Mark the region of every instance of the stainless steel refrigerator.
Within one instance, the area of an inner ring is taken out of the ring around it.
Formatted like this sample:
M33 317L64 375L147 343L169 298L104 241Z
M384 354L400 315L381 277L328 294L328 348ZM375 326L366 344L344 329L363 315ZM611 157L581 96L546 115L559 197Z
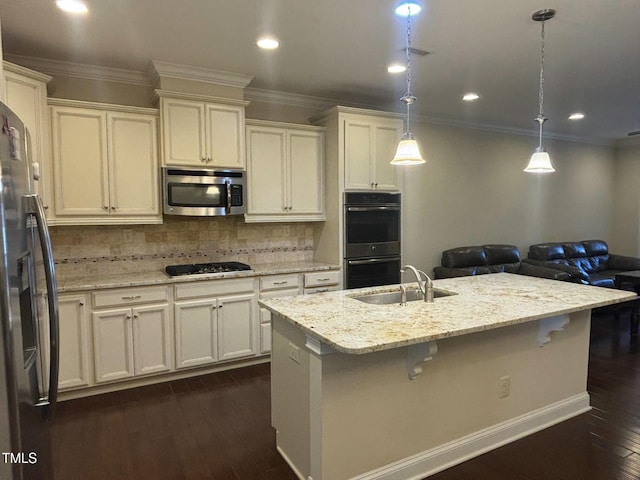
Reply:
M51 468L49 429L57 396L58 370L58 312L56 279L49 235L42 204L34 191L28 147L28 134L19 118L7 107L0 103L0 310L0 480L48 480L52 477Z

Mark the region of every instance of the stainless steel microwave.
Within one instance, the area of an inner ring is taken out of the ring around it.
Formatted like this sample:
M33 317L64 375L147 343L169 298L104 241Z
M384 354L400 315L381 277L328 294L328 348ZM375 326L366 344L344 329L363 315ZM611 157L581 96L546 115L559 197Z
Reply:
M241 170L232 170L196 169L169 167L163 167L162 171L163 185L163 212L170 215L203 216L237 215L245 213L245 172Z

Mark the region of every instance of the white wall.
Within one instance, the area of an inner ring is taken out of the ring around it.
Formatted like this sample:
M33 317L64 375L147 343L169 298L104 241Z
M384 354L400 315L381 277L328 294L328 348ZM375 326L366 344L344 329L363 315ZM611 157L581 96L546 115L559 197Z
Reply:
M616 149L614 202L613 223L613 240L610 246L612 252L640 257L640 146L640 142L633 145L622 146Z
M550 175L527 174L522 171L537 144L537 139L532 137L459 128L419 124L412 128L428 164L406 168L404 183L404 260L428 271L440 263L441 251L454 247L490 243L504 243L517 245L525 258L530 244L549 241L567 241L597 238L611 241L615 164L615 151L612 147L588 145L564 141L544 140L558 172Z

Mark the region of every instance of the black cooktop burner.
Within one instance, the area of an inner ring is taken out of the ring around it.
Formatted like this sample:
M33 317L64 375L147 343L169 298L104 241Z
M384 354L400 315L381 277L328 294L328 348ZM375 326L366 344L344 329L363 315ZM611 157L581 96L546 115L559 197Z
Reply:
M196 274L202 274L221 273L239 271L251 270L251 266L238 262L214 262L210 263L190 264L167 266L165 269L166 273L171 276L176 276Z

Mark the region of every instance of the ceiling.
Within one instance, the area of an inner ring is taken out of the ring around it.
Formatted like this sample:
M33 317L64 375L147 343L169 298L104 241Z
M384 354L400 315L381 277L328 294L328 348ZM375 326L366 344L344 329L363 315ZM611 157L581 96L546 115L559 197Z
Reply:
M51 0L0 0L2 39L5 56L17 55L145 72L151 59L250 75L254 77L249 87L330 99L339 104L377 106L402 112L400 98L406 89L405 76L386 73L386 66L394 60L403 62L406 21L393 15L396 0L86 0L90 14L74 18L58 10ZM425 57L413 57L413 91L419 100L412 111L427 121L536 133L541 25L530 18L534 11L545 8L557 9L556 17L546 23L545 97L546 133L594 142L610 142L640 128L640 0L482 0L421 0L426 9L413 19L413 47L431 52ZM280 38L280 49L266 52L254 46L258 36L268 33ZM461 102L462 93L475 90L482 97L474 103ZM581 121L568 121L567 116L578 110L587 116Z

